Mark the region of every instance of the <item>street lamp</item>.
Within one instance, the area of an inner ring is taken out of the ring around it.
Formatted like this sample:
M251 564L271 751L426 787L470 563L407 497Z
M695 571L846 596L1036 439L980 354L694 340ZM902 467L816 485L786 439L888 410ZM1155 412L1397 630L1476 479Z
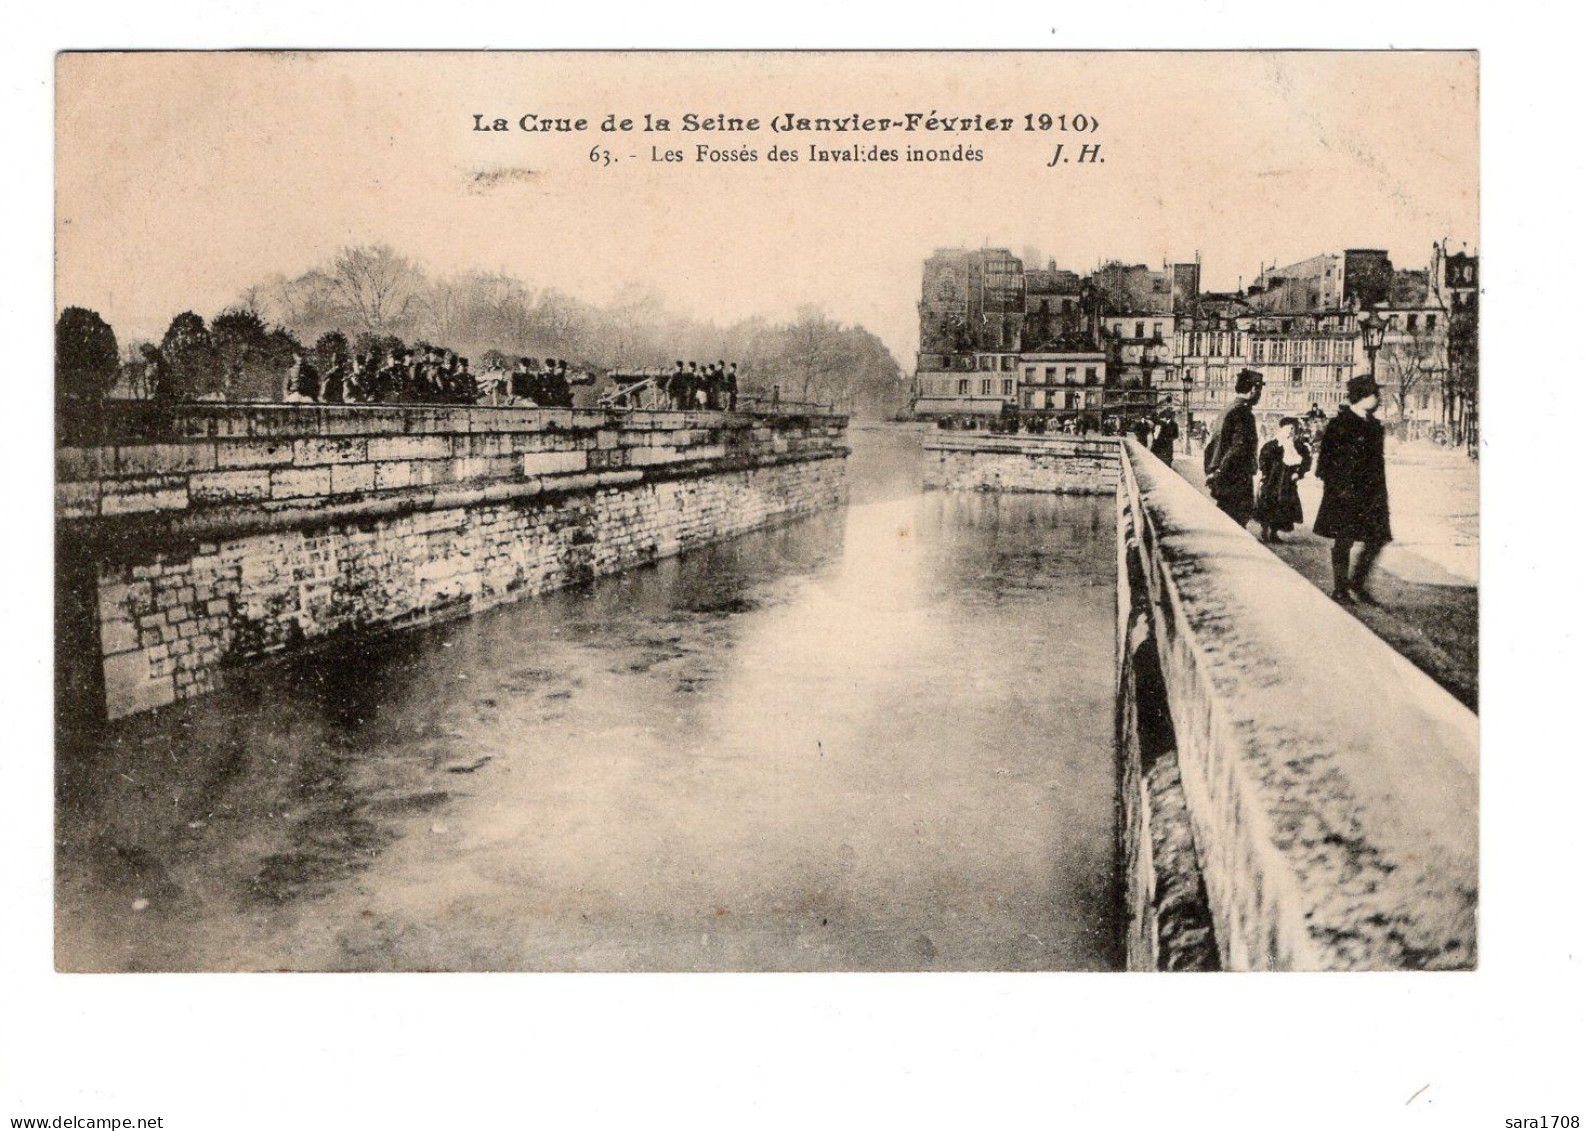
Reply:
M1369 375L1373 378L1376 373L1376 356L1383 343L1386 332L1386 323L1372 309L1360 325L1365 349L1369 362Z
M1192 455L1193 418L1190 399L1193 385L1193 380L1190 369L1184 365L1182 369L1181 381L1183 393L1185 424L1184 437L1184 454Z

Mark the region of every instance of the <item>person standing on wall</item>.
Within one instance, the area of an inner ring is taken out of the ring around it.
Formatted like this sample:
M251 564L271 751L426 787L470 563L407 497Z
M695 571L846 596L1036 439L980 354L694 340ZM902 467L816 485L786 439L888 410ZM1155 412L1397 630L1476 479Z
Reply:
M1236 398L1222 413L1215 423L1212 438L1203 452L1206 484L1219 508L1243 527L1251 520L1254 504L1254 476L1257 470L1257 428L1252 409L1262 395L1264 383L1261 373L1251 369L1243 369L1236 378Z
M1291 531L1305 520L1296 483L1307 474L1311 464L1311 457L1307 444L1298 434L1299 422L1297 418L1288 416L1279 420L1272 438L1261 448L1258 458L1260 481L1254 511L1261 528L1260 541L1267 543L1281 542L1280 534Z
M1324 428L1316 471L1323 484L1323 496L1314 525L1315 534L1333 540L1331 555L1334 588L1331 596L1341 603L1379 604L1364 588L1367 577L1384 546L1392 540L1384 450L1384 426L1373 416L1379 404L1379 386L1371 375L1357 375L1347 383L1347 402ZM1353 543L1363 543L1356 564L1351 561Z

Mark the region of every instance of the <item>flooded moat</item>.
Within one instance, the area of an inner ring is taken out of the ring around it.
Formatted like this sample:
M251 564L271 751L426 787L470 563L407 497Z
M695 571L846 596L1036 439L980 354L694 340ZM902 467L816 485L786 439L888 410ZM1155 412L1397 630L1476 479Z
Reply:
M57 954L62 970L741 970L1110 969L1121 966L1113 872L1114 515L1110 498L922 493L918 432L853 429L850 506L614 577L464 619L259 667L214 696L115 724L101 742L64 748L57 759Z

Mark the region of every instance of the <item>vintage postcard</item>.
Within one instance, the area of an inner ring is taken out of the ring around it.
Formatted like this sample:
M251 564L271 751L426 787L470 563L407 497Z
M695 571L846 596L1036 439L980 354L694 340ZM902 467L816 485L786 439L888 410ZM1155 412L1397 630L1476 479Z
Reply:
M282 52L63 53L56 61L55 518L55 957L59 971L1468 971L1478 964L1479 63L1473 52Z

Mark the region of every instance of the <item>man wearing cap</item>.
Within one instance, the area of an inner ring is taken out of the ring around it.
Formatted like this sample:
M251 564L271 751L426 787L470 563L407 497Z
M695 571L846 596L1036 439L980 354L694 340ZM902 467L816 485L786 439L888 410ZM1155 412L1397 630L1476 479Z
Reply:
M1373 415L1378 405L1379 388L1372 376L1359 374L1347 383L1347 401L1324 429L1315 472L1323 483L1323 495L1314 526L1315 533L1332 540L1333 598L1343 603L1378 604L1363 586L1381 550L1392 540L1384 452L1384 427ZM1354 541L1364 544L1355 564L1350 560Z
M1254 505L1253 479L1257 469L1257 429L1252 409L1261 397L1264 383L1261 373L1251 369L1244 369L1238 374L1235 387L1237 396L1216 421L1212 437L1204 452L1206 483L1218 507L1245 528L1251 518Z

